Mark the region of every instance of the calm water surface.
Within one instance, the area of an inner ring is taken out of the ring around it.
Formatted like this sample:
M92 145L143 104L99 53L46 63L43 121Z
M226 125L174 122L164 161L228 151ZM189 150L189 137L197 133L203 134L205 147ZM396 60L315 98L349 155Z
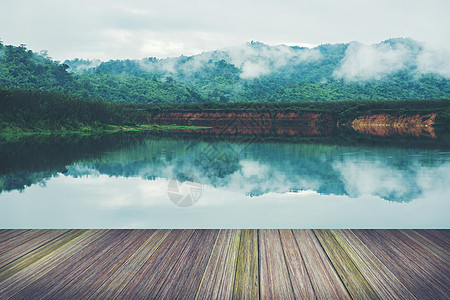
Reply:
M1 149L0 182L0 228L450 228L450 152L440 149L420 149L414 147L350 146L339 144L288 142L255 143L215 141L209 142L197 139L145 138L129 138L108 137L96 139L33 141L4 144Z

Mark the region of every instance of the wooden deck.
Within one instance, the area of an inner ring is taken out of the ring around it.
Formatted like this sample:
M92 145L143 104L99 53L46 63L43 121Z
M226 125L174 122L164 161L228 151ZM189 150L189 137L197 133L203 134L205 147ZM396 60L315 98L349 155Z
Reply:
M450 275L450 230L445 230L0 230L0 299L62 299L115 298L122 299L147 298L186 299L235 298L292 299L296 298L313 299L449 299Z

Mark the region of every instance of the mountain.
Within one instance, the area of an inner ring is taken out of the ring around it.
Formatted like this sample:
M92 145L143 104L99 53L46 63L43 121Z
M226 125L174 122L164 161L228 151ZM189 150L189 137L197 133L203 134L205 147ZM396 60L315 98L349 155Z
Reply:
M68 72L69 65L51 60L47 55L45 51L34 53L23 45L18 47L10 45L4 45L0 43L0 88L13 88L28 89L67 94L84 98L98 99L110 102L139 103L156 102L160 103L187 102L200 102L205 101L200 94L188 87L173 81L160 81L154 78L147 78L128 76L120 76L101 73L79 75Z
M450 56L445 53L435 53L419 42L409 39L400 38L387 40L378 44L366 45L356 42L344 44L324 44L311 49L302 47L280 45L271 46L258 42L251 42L241 46L207 52L188 57L184 56L161 59L152 57L139 60L113 60L106 62L74 60L65 62L69 67L69 71L85 74L96 73L153 78L160 80L174 80L179 83L192 87L207 97L211 101L282 101L323 100L449 98Z
M366 45L356 42L341 44L326 44L311 48L281 45L270 46L260 42L251 42L241 46L206 52L196 55L159 59L152 57L139 60L113 60L106 62L79 59L67 60L63 63L52 61L45 52L34 53L22 45L18 47L0 44L0 88L20 88L59 92L86 98L92 98L111 102L134 103L236 102L261 101L280 102L356 100L409 99L450 99L450 55L444 51L433 49L411 39L391 39L374 45Z

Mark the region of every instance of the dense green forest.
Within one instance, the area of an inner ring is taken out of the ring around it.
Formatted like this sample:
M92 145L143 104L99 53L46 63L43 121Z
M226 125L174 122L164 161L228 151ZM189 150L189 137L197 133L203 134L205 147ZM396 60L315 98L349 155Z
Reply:
M129 77L105 74L94 74L78 75L67 72L68 66L51 60L43 52L40 54L34 53L23 46L18 47L0 44L0 88L10 88L33 89L42 91L57 92L79 97L103 100L109 102L134 103L145 103L152 102L163 103L196 102L203 101L202 97L190 88L175 82L164 82L151 78Z
M60 63L49 58L46 51L34 53L23 45L17 47L0 43L0 88L19 88L61 93L79 97L102 100L108 102L131 103L190 103L213 102L217 103L236 102L292 102L374 100L427 99L450 99L450 80L436 73L420 73L412 67L401 69L386 75L380 79L358 81L336 78L336 71L340 63L345 57L349 44L323 45L313 49L294 47L280 49L253 42L248 44L244 50L226 51L215 51L194 56L163 59L150 58L139 60L116 60L103 63L77 59ZM388 41L393 44L400 43L409 45L413 41ZM281 58L276 56L287 51L289 55L284 57L280 66Z
M64 62L69 66L69 71L79 74L106 74L144 78L151 78L167 82L177 82L193 88L206 97L208 102L242 102L249 101L266 102L362 100L437 99L450 97L450 79L439 74L439 70L430 70L423 67L425 61L422 54L426 53L421 44L409 39L392 39L370 47L375 53L375 58L353 54L364 47L356 43L348 44L321 45L313 49L297 47L277 46L270 46L257 42L251 42L241 47L212 51L188 57L184 56L163 59L149 58L138 60L113 60L105 62L76 59ZM402 67L391 67L387 57L383 60L385 51L387 55L400 54L395 64L402 64ZM365 67L366 60L375 62ZM379 61L374 60L379 56Z
M450 80L434 73L420 74L412 67L396 71L379 80L351 81L335 78L336 67L346 56L348 44L322 45L313 49L295 47L283 48L285 60L281 66L274 56L281 54L280 49L252 42L244 50L226 51L215 51L194 56L163 59L150 58L142 60L133 60L101 62L94 62L78 59L62 63L52 60L45 51L37 53L27 49L25 45L15 46L0 44L0 130L5 133L60 131L100 131L113 126L132 126L149 123L149 113L173 110L191 111L210 110L274 110L295 111L306 110L332 113L341 122L347 122L365 114L384 112L390 114L419 114L439 112L435 125L443 127L450 122L449 100L450 96ZM249 62L266 66L267 70L248 68ZM415 45L411 40L389 41L393 45L399 43ZM235 60L243 58L240 65ZM400 99L416 99L413 101L404 101Z

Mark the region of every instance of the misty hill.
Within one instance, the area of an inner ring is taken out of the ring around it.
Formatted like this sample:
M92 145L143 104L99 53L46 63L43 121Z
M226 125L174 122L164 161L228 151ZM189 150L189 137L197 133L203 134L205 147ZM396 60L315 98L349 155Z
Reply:
M79 60L65 61L70 66L69 71L80 73L100 73L147 78L147 77L178 82L194 88L204 95L211 101L289 101L379 99L404 99L449 98L450 58L443 53L436 52L411 39L390 39L375 45L366 45L356 42L345 44L325 44L311 49L302 47L291 47L283 45L271 46L258 42L251 42L242 46L207 52L189 57L183 56L163 59L149 58L138 60L113 60L106 62Z
M201 102L205 100L196 92L187 86L175 82L161 81L154 78L148 78L128 76L127 77L100 73L79 75L67 72L69 66L52 60L48 57L46 51L35 53L28 49L23 45L19 46L3 45L0 41L0 88L15 88L37 90L49 92L56 92L86 98L97 99L112 102L141 103L154 102L164 103L182 102Z
M45 51L34 53L22 45L18 47L0 43L0 88L21 88L62 93L112 102L133 103L160 103L276 101L285 102L354 100L365 99L439 99L450 98L450 59L446 53L430 49L419 43L409 39L391 39L375 45L365 45L355 42L347 44L325 44L314 48L292 47L283 45L271 46L258 42L253 42L237 47L207 52L189 57L183 56L163 59L149 58L138 60L116 60L108 61L74 59L63 63L52 60Z

